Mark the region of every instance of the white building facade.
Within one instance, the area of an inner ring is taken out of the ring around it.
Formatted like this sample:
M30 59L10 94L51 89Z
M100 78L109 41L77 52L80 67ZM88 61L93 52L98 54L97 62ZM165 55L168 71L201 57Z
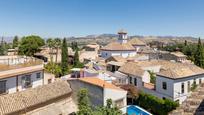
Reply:
M101 48L100 51L101 57L105 58L105 59L110 57L113 56L121 56L125 58L130 57L132 57L136 55L136 49L129 43L128 42L127 32L126 32L122 30L123 31L119 31L118 33L119 37L117 41L109 44Z
M21 63L17 63L9 65L3 66L1 67L0 76L0 95L4 94L8 94L16 92L25 90L29 88L34 88L36 87L44 84L44 74L43 65L40 61L40 63L36 62L31 62L31 60L23 62L23 64ZM24 59L17 59L22 61ZM31 64L32 63L34 64ZM29 65L26 65L27 64Z
M191 95L193 85L194 85L198 86L204 82L204 71L203 69L191 64L183 64L174 62L166 61L159 61L158 64L154 62L140 63L139 66L140 64L144 65L140 68L137 68L137 66L132 66L129 64L129 67L134 68L140 71L133 70L135 69L129 70L128 66L128 63L120 68L119 71L122 70L123 73L126 74L126 84L132 84L136 86L138 88L146 93L148 93L163 99L170 99L177 102L182 103L187 99L187 97ZM150 76L148 72L146 71L151 71L155 73L156 77L156 81L154 84L150 82ZM127 74L132 72L133 71L134 71L135 75ZM138 63L131 62L129 63L135 64L137 65ZM142 74L141 75L141 71L143 70Z

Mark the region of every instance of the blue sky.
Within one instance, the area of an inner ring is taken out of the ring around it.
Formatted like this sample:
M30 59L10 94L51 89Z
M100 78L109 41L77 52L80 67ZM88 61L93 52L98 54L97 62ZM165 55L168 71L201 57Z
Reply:
M83 36L91 34L111 33L115 33L122 28L128 31L130 35L160 35L164 36L168 35L177 36L185 36L204 37L204 0L0 0L0 36L12 36L17 35L21 36L33 34L39 35L43 37L56 37L79 36Z

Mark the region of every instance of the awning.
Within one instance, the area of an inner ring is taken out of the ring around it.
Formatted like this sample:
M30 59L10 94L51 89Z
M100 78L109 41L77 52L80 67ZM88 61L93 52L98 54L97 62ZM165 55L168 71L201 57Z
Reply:
M80 71L82 69L80 68L72 68L71 71Z

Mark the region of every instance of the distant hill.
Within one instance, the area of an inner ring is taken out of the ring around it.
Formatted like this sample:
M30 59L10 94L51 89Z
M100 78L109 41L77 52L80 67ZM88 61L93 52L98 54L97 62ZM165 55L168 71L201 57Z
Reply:
M13 41L13 37L8 37L0 36L0 41L1 41L3 37L3 40L7 42L7 43L11 43Z
M118 36L117 34L109 34L107 33L105 34L96 35L92 34L94 35L90 35L83 37L67 37L68 41L68 43L70 43L74 41L78 42L80 45L84 45L86 44L95 42L102 45L105 45L116 40L117 40ZM197 39L193 37L185 36L143 36L135 35L133 36L129 36L129 39L136 38L137 38L147 43L154 41L158 41L166 43L177 43L184 42L186 39L188 42L197 43ZM13 39L13 37L3 37L3 39L7 42L11 43ZM44 38L45 40L48 38ZM202 41L204 42L204 38ZM0 38L2 38L1 35Z

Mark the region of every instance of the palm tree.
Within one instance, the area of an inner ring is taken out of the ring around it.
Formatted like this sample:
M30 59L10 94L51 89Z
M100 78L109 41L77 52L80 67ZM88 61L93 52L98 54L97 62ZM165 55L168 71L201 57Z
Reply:
M53 62L53 54L52 56L53 52L54 41L51 39L53 38L49 38L49 40L48 38L46 42L49 48L49 51L51 62Z

